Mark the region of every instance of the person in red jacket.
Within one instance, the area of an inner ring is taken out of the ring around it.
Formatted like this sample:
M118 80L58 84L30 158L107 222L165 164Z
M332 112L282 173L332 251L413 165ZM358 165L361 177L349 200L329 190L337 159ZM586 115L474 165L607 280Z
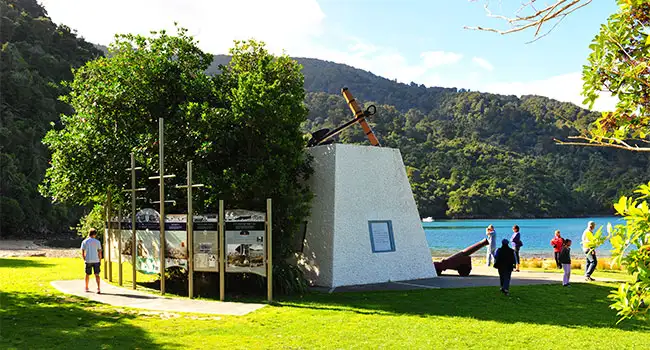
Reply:
M560 234L560 230L556 230L555 232L555 236L550 242L550 243L554 250L554 256L558 270L562 268L562 264L561 264L559 259L560 253L562 250L564 240L561 236Z

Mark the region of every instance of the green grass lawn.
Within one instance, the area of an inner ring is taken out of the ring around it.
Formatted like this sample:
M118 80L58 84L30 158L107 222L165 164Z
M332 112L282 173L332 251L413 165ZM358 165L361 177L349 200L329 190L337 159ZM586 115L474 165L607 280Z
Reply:
M616 285L607 283L577 284L567 289L558 284L514 287L510 297L501 296L497 287L386 292L331 294L312 294L301 297L280 299L278 305L268 306L246 316L214 316L182 314L178 317L132 312L60 294L50 286L49 281L80 278L81 267L79 259L34 258L24 259L0 259L0 349L133 349L183 348L194 349L222 349L293 348L299 349L378 348L479 348L502 349L506 348L555 349L647 349L650 342L650 323L645 321L627 321L617 326L615 312L609 309L608 293Z

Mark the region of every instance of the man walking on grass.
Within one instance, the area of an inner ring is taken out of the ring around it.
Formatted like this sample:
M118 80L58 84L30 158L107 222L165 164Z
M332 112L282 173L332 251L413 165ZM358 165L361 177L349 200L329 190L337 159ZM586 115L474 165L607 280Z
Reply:
M587 228L583 233L582 238L582 242L583 250L586 255L585 274L585 281L595 281L591 276L596 268L597 264L597 258L595 248L589 248L588 245L589 241L588 236L593 234L593 231L595 227L595 221L589 221Z
M89 276L94 272L97 285L97 293L100 294L100 262L102 258L102 249L101 242L95 238L97 234L95 229L91 227L88 237L82 242L81 246L82 256L85 262L85 291L89 293Z

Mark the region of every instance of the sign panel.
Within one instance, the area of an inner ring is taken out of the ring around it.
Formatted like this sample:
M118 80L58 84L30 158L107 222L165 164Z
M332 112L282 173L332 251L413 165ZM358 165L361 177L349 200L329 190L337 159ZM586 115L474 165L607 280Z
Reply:
M136 267L139 272L147 274L160 274L160 226L158 213L152 209L143 209L136 214L136 228L138 255L136 261ZM167 268L174 267L188 268L187 230L186 215L182 214L171 214L166 217L165 228L165 263ZM206 231L214 236L213 254L216 260L216 248L217 226L216 222L209 222L207 216L195 216L194 221L195 236ZM123 243L122 248L124 261L131 261L131 248L133 243L131 232L131 222L124 221L121 226ZM216 271L217 264L210 270L210 256L206 256L208 271ZM118 222L113 222L111 227L118 227Z
M215 220L214 222L195 222L193 227L194 231L193 237L194 271L213 272L218 272L218 246L218 224Z
M388 252L395 251L395 247L393 234L392 227L392 223L389 219L384 221L369 221L369 226L371 245L373 253L378 252Z
M254 273L262 276L266 276L265 230L265 223L253 221L242 221L238 222L225 222L226 250L226 272L245 272Z

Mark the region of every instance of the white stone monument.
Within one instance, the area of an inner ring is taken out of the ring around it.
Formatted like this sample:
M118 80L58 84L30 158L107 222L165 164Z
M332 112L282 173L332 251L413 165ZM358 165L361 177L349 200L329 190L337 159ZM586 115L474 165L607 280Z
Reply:
M311 215L307 222L303 250L299 263L311 285L333 288L345 286L437 277L400 152L396 149L357 145L331 144L309 148L309 153L314 157L313 162L314 173L308 182L314 194Z

